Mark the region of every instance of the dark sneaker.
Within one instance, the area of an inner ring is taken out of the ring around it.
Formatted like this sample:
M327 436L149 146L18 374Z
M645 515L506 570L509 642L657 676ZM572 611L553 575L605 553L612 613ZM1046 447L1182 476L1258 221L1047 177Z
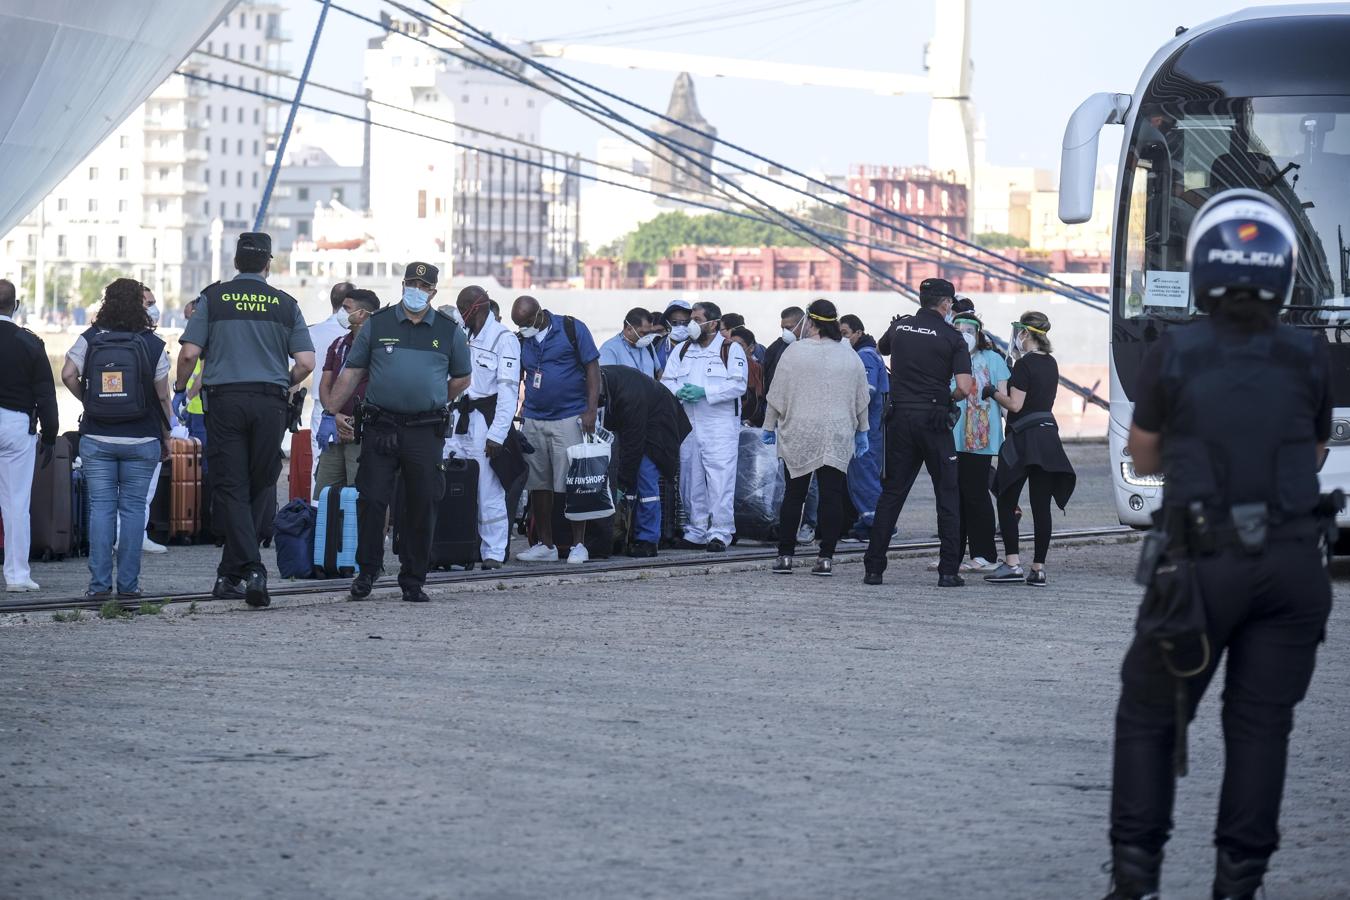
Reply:
M938 582L938 586L943 588L962 587L966 584L965 579L959 575L941 575Z
M353 580L350 590L350 595L352 599L358 601L367 599L371 593L377 576L367 573L359 573Z
M718 539L711 539L706 547L706 552L713 553L723 553L727 550L725 543Z
M708 544L703 544L695 543L681 537L675 544L675 549L686 550L694 550L703 551L708 549Z
M119 601L138 601L142 600L144 595L142 591L121 592L119 591L116 596Z
M213 598L219 600L237 600L245 598L242 582L225 576L219 576L211 593Z
M429 597L422 588L404 588L402 598L405 602L422 603L427 603L431 601Z
M875 586L883 584L883 576L881 572L867 571L864 576L863 581L864 585L870 585Z
M818 558L811 571L811 575L826 577L832 576L832 559L828 558Z
M793 562L793 558L789 556L779 556L775 561L771 570L773 574L779 574L790 575L792 572Z
M84 599L89 601L104 602L113 599L113 592L109 590L105 591L101 591L87 590L84 595Z
M481 570L488 571L503 568L504 562L499 560L488 558L481 561Z
M1042 587L1047 585L1047 579L1045 571L1033 569L1027 572L1026 579L1026 583L1031 586L1040 586Z
M627 548L626 555L632 558L652 558L658 555L657 545L655 543L646 541L639 541L632 544Z
M1026 579L1026 573L1021 566L1012 566L1004 562L996 570L985 576L984 580L989 583L1006 584L1024 583Z
M270 605L270 596L268 592L267 575L263 572L253 572L245 578L244 589L245 601L252 608L262 608Z

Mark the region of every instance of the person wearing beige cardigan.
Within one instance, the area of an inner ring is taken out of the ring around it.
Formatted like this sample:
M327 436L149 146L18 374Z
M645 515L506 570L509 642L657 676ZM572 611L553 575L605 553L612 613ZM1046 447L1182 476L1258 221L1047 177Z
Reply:
M775 444L788 476L779 522L779 555L772 569L775 574L791 574L796 537L812 475L816 477L819 490L819 551L812 575L832 575L832 556L843 527L846 473L851 459L868 452L868 390L865 368L849 344L841 340L837 311L831 302L821 299L808 306L803 339L789 346L780 359L766 400L765 443Z

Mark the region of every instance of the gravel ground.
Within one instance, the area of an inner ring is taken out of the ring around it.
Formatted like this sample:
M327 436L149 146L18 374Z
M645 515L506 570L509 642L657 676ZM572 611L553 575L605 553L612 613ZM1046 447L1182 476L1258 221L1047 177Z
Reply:
M864 589L859 564L841 565L835 579L774 578L762 569L676 576L658 570L616 580L437 594L435 603L287 604L256 613L222 609L120 622L39 623L0 629L0 837L0 897L630 898L635 897L1097 898L1104 893L1111 726L1119 662L1132 626L1134 545L1104 544L1054 549L1049 589L971 587L941 593L919 557L893 563L885 589ZM1350 732L1342 700L1350 691L1346 618L1334 615L1311 692L1298 714L1285 802L1284 841L1268 883L1277 900L1346 898ZM1169 897L1206 897L1212 862L1210 838L1222 757L1215 690L1192 732L1192 775L1182 783L1165 879Z

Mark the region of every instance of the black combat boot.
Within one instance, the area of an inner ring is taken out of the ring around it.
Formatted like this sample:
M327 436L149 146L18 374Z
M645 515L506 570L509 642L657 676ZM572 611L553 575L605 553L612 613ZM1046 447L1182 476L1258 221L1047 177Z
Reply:
M1163 859L1163 851L1151 853L1143 848L1133 845L1115 844L1112 851L1112 890L1103 900L1157 900L1159 896L1160 869Z
M1264 875L1268 865L1268 858L1259 857L1246 859L1240 859L1224 849L1218 849L1216 855L1216 872L1212 892L1213 900L1254 900L1257 890L1261 887Z

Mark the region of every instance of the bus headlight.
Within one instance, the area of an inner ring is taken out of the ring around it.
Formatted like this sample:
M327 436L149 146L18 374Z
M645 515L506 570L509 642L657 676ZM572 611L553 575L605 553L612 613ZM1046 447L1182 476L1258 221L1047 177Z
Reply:
M1121 462L1121 474L1124 481L1128 484L1143 487L1162 487L1164 482L1162 475L1138 475L1131 462Z

